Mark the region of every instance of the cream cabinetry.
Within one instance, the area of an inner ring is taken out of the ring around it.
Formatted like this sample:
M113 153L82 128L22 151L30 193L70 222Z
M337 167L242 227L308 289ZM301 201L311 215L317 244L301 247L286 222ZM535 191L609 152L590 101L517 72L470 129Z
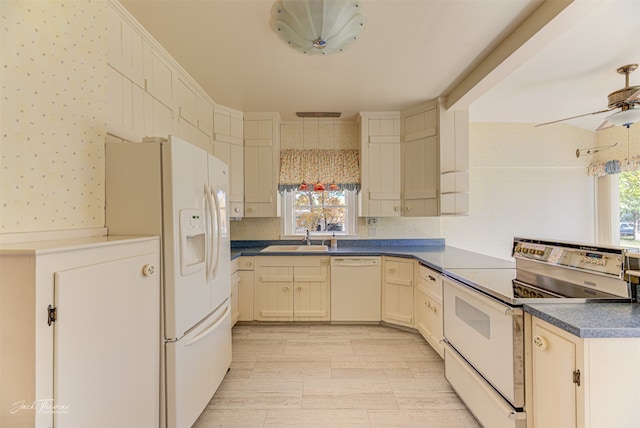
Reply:
M415 313L416 327L423 337L440 356L444 359L443 334L442 290L442 280L439 273L425 266L416 261L415 272L416 279L415 294Z
M231 211L230 216L236 218L244 217L244 142L243 113L217 104L214 108L214 155L224 161L229 166L230 184L230 191L229 196L231 207Z
M120 239L115 237L62 240L0 246L0 380L0 427L88 427L100 420L101 426L125 426L158 427L160 422L159 396L160 392L160 282L159 243L157 238Z
M238 293L239 317L239 321L254 321L254 268L255 266L254 257L250 256L242 256L238 259L239 275Z
M276 113L244 113L244 143L245 217L280 217L280 199L277 191L280 156L280 116Z
M371 217L392 217L401 215L401 157L400 134L400 112L361 112L358 117L361 143L360 150L361 169L360 216Z
M434 102L402 113L402 141L401 145L402 171L402 203L401 207L402 215L407 217L426 216L438 216L438 189L439 169L438 146L438 119L437 104Z
M586 428L637 427L637 413L640 379L640 375L637 369L637 360L640 353L640 338L579 338L527 313L525 317L526 392L527 427L582 427Z
M448 111L444 109L444 99L440 98L414 108L399 112L361 112L358 117L361 137L361 216L371 217L456 215L468 213L468 113L464 111Z
M254 319L260 321L330 321L330 297L329 256L281 257L257 257L255 293Z
M392 257L383 257L382 320L386 322L412 328L414 327L414 261L411 259L407 259Z
M231 260L231 270L230 298L231 316L231 326L233 327L239 319L240 315L239 300L239 285L240 281L239 266L238 259Z

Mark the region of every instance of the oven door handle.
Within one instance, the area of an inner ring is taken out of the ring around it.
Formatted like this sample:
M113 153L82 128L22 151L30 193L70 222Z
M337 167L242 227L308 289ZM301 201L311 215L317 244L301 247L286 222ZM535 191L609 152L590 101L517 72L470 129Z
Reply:
M523 310L519 308L507 308L504 312L505 315L512 316L518 316L523 314Z

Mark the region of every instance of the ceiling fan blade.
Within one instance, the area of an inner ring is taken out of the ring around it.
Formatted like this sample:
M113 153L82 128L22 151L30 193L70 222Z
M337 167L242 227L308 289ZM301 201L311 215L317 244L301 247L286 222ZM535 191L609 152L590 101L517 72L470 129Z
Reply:
M535 127L547 125L565 121L569 120L586 116L599 114L611 111L614 109L607 109L605 110L598 111L596 112L588 113L571 117L566 118L548 122L538 124L534 125Z
M614 127L615 125L605 120L596 130L596 132Z

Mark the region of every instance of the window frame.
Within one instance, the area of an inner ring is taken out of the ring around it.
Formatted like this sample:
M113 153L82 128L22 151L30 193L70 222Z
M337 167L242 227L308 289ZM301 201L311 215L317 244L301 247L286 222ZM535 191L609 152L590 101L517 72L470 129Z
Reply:
M345 224L346 230L338 232L330 231L310 231L310 236L315 237L330 237L335 234L336 237L347 238L358 237L358 192L351 190L345 190L345 205L347 208L347 212L345 220ZM281 235L281 239L298 239L304 237L305 233L296 233L293 229L293 212L295 200L294 191L284 191L280 193L282 198Z

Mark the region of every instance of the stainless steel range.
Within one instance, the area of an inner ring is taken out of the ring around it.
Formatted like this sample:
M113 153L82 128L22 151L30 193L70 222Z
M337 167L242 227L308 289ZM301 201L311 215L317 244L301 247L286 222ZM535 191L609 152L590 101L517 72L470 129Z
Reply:
M445 270L443 299L445 350L445 376L468 407L485 427L513 427L524 428L526 424L524 385L524 320L522 306L527 303L539 302L543 298L545 303L560 302L630 302L635 297L629 284L625 279L625 249L621 248L522 238L514 238L512 252L516 262L516 269L457 269Z

